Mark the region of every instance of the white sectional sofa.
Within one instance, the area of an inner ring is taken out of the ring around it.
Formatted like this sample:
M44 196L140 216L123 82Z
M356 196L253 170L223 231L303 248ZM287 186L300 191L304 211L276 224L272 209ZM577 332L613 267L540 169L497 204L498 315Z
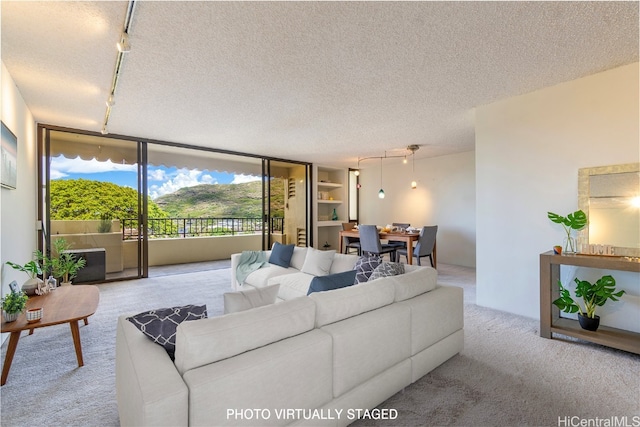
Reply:
M461 287L437 286L437 272L431 267L408 267L406 273L330 291L286 297L295 287L284 291L285 301L218 317L180 323L177 331L175 364L164 349L147 338L123 316L118 319L116 351L116 385L121 426L309 425L346 425L438 366L463 349L463 296ZM269 267L253 272L254 286L283 281L274 278L301 274L298 269L279 276ZM348 259L336 254L339 263Z
M278 300L286 300L306 295L310 283L314 276L311 274L303 272L306 256L310 249L305 247L295 247L290 262L290 266L286 268L277 265L269 264L264 267L259 269L248 275L241 285L236 278L236 271L240 258L241 254L231 254L231 273L232 285L234 290L260 288L276 284L280 284L280 289L278 295ZM329 275L350 270L353 270L355 264L359 257L356 255L335 253L335 251L328 252L334 255L329 271ZM265 251L267 261L272 251ZM408 265L409 269L413 267Z

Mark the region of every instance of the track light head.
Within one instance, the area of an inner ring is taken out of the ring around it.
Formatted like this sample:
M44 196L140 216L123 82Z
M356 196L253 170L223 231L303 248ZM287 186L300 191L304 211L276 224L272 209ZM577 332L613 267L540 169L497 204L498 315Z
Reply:
M123 32L121 36L120 40L117 44L117 48L119 52L124 53L126 53L130 51L131 47L129 41L129 37L127 33Z

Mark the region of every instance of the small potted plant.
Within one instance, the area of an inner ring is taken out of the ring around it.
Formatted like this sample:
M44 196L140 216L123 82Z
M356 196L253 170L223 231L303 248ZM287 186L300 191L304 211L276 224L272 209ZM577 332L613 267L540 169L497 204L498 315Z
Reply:
M57 255L50 262L54 277L62 279L61 285L70 285L72 279L76 277L79 270L83 268L86 264L86 260L83 258L77 258L73 253L67 252L71 245L67 243L64 238L59 238L54 241L54 250Z
M34 295L39 283L43 281L37 276L44 274L43 273L42 268L38 260L42 258L42 257L39 251L34 251L34 259L22 265L8 261L7 260L6 264L17 270L27 273L29 275L29 279L25 282L23 284L21 288L28 295Z
M6 322L12 322L16 320L20 314L25 308L28 297L23 291L14 291L12 290L2 298L2 305L3 315Z
M585 227L587 223L587 216L582 210L578 210L569 214L565 217L551 212L547 213L550 220L555 223L561 224L567 235L564 244L564 248L563 252L566 254L574 254L577 252L577 248L575 239L572 235L572 230L579 230Z
M593 283L575 278L576 287L575 294L577 298L582 298L584 305L584 309L572 298L569 290L563 287L561 281L557 281L560 289L560 297L552 302L562 311L568 313L578 313L578 318L581 328L592 331L596 331L599 325L600 317L595 314L597 307L602 306L610 299L615 302L625 293L624 289L617 292L615 288L616 283L614 278L610 275L605 275Z

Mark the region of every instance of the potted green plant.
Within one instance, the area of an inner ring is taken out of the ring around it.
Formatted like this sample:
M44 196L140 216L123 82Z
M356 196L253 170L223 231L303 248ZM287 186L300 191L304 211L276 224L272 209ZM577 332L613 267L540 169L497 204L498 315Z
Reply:
M14 292L13 289L10 293L6 294L4 298L2 298L2 305L3 315L6 322L10 322L15 321L22 311L25 309L28 296L22 291Z
M625 293L624 289L616 292L615 288L616 284L615 279L610 275L605 275L593 283L575 278L576 287L575 296L583 299L584 309L571 297L570 291L564 287L559 280L558 283L560 290L560 297L552 302L562 311L568 313L578 313L578 319L580 324L583 329L594 331L598 329L600 317L595 314L597 307L602 306L610 299L615 302Z
M39 262L42 257L40 251L34 251L34 259L22 265L8 261L5 263L15 269L26 273L29 275L29 279L25 282L23 284L21 288L27 295L34 295L39 283L43 281L38 276L43 274L42 266Z
M572 230L579 230L585 227L588 221L585 213L581 209L569 214L565 217L551 212L547 213L549 219L555 223L561 224L567 235L564 245L563 252L567 254L574 254L577 252L577 248L575 239L572 235Z
M55 277L62 280L61 285L70 285L72 279L76 277L79 270L83 268L86 264L86 260L82 258L78 258L72 253L67 251L72 246L63 238L59 238L54 241L54 251L57 255L50 260L51 269Z

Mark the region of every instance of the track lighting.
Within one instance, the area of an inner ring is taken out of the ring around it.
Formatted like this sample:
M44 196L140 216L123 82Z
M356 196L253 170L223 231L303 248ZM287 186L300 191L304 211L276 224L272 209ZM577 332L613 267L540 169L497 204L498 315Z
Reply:
M128 35L126 32L123 32L121 36L120 40L117 44L117 48L119 52L124 53L125 53L129 52L131 48Z
M113 94L111 94L106 102L106 106L108 107L112 107L115 103Z

